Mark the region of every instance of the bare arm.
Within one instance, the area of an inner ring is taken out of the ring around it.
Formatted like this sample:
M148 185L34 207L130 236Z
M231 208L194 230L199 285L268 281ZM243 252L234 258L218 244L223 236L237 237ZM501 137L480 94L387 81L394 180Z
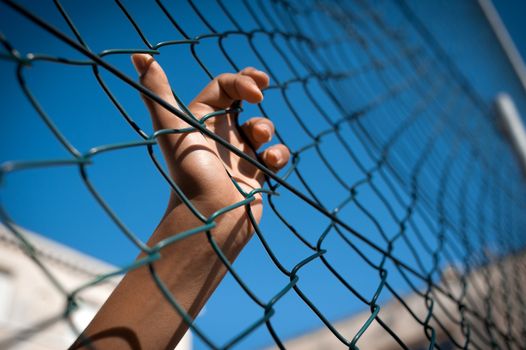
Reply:
M91 348L83 345L82 339L87 339L98 349L173 349L189 327L163 296L145 266L128 273L71 349ZM248 163L199 133L172 134L160 136L159 143L172 178L205 217L224 207L245 199L235 187L225 171L225 167L246 192L261 187L264 179L263 175ZM196 234L179 241L161 251L162 258L154 263L155 270L178 302L191 317L196 317L225 274L226 269L213 250L205 234ZM263 100L262 90L268 86L268 76L262 72L249 67L236 74L223 74L209 83L188 107L199 118L209 113L230 107L235 101L244 100L254 104ZM224 214L216 219L217 226L210 231L229 261L234 260L253 234L253 229L248 219L245 208L241 207ZM203 225L172 192L166 213L148 243L149 247L174 234ZM141 83L177 108L167 78L159 64L150 55L138 54L133 56L133 62L141 78ZM238 131L233 114L210 119L207 123L207 127L250 156L255 156ZM255 149L270 141L275 127L269 120L255 117L242 126L242 131ZM159 105L145 98L155 129L180 129L190 126ZM286 147L280 144L267 148L260 157L269 168L277 171L287 163L290 155ZM262 214L262 202L260 196L256 194L256 200L251 203L251 208L258 223Z

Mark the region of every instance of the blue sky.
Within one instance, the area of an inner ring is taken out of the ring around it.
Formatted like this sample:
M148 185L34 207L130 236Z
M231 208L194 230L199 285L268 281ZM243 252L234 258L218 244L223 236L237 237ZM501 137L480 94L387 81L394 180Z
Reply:
M2 203L16 223L113 264L122 265L132 260L138 251L115 226L86 189L76 167L54 167L22 171L7 175L0 191ZM77 149L84 152L94 146L139 140L138 136L119 114L101 90L90 68L38 62L22 71L28 87L60 130ZM526 116L526 98L474 3L454 1L424 2L412 1L415 11L424 18L441 43L485 100L489 102L498 91L508 91L515 99L520 110ZM164 211L168 196L168 188L152 165L143 147L116 151L98 156L88 170L90 180L111 207L135 234L145 241L154 229ZM14 62L0 60L2 76L0 113L2 120L0 131L0 161L20 160L64 159L70 157L39 118L18 85ZM113 2L103 7L80 1L65 1L64 5L91 49L96 53L108 48L145 48L139 37ZM227 277L198 321L203 330L220 344L228 340L262 315L261 309L250 300L231 277ZM332 321L366 309L317 262L302 270L301 287ZM81 55L44 32L2 4L0 8L0 30L16 49L23 53L42 53L80 60ZM158 59L169 75L173 89L187 103L208 80L186 45L163 47ZM288 282L271 263L258 240L253 239L235 265L243 279L266 301ZM300 299L292 293L286 295L278 304L275 322L279 335L286 338L323 325ZM378 273L349 252L332 234L326 244L331 248L329 257L365 295L372 295L379 282ZM277 256L290 268L309 253L267 207L262 228ZM126 5L152 42L183 39L153 3L127 1ZM329 222L285 191L275 203L300 231L314 241ZM301 168L308 183L313 184L327 207L333 208L347 196L330 178L315 153L306 153ZM268 91L264 106L291 147L297 149L309 141L284 106L284 101L276 91ZM137 92L102 70L102 78L132 117L146 133L151 131L148 115ZM526 3L519 1L498 1L497 6L521 54L526 57L526 40L520 24L526 14ZM214 75L231 69L215 42L205 40L195 49ZM191 37L209 31L184 1L169 9ZM339 163L343 156L335 140L329 138L323 150L334 166L344 173L349 184L363 176L356 168ZM244 40L232 38L224 43L240 67L251 65L262 67ZM386 231L396 232L396 224L368 188L360 193L365 207L373 208ZM53 6L44 2L21 1L35 12L71 36L70 32ZM283 80L293 77L266 41L256 39L256 43L266 54L272 70ZM312 106L306 103L295 107L308 126L319 131L328 126L321 119L312 117ZM263 327L239 344L241 348L253 348L271 344L271 339ZM212 25L220 31L231 29L213 2L203 2ZM106 60L130 76L136 77L127 54L106 56ZM345 214L359 231L369 231L371 223L353 206ZM356 139L349 143L364 163L370 166L374 162ZM355 103L366 100L377 87L373 81L367 83L368 90L358 91ZM409 288L396 273L389 278L402 294L407 293ZM247 106L243 117L261 114L254 106ZM249 16L238 16L242 25L254 25ZM291 88L290 98L301 100L302 92ZM379 233L369 232L372 241L381 241ZM376 259L380 258L359 242L361 248ZM351 65L358 65L365 58L357 55ZM337 112L327 103L328 114L336 116ZM347 271L345 264L353 263L353 271ZM298 178L292 178L290 182L299 187ZM408 250L402 247L398 252L402 257ZM387 185L378 183L381 190Z

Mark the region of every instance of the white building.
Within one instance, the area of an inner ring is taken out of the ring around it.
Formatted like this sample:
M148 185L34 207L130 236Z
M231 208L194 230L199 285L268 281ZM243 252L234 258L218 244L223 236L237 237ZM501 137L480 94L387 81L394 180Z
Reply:
M81 304L72 314L73 328L63 315L66 309L66 294L57 287L33 259L21 249L19 241L5 226L0 224L0 349L21 350L52 350L68 348L79 334L73 329L83 330L116 286L119 279L113 278L86 289L80 294ZM59 243L23 229L19 229L24 236L36 249L35 253L38 259L58 283L68 293L101 274L116 270L117 268ZM191 338L189 332L176 349L181 350L191 350Z

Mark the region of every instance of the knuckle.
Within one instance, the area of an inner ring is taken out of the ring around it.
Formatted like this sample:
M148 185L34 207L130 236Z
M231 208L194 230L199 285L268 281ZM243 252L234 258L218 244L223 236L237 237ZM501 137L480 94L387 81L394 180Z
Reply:
M231 77L235 75L231 73L223 73L221 74L220 74L214 78L214 80L219 81L223 81L230 78Z
M251 66L248 66L246 67L239 72L241 73L245 73L257 71L255 70L257 69Z

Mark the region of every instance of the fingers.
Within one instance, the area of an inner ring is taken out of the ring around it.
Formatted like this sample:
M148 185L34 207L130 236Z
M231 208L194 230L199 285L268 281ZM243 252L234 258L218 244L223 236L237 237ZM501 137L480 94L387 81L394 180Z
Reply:
M290 158L290 152L287 147L282 144L277 144L270 147L263 152L260 157L268 168L275 172L276 172L283 168L288 162Z
M241 128L244 133L249 140L253 147L257 150L263 145L271 140L275 130L274 128L274 124L268 119L260 117L253 117L242 125ZM288 162L290 158L290 152L287 147L282 144L277 144L270 147L261 153L260 158L267 167L273 171L276 172L283 168Z
M255 81L258 86L260 90L262 90L266 89L269 85L269 78L267 74L252 67L247 67L240 71L240 74L245 75L250 77Z
M202 108L207 113L212 109L224 109L230 107L234 101L243 100L253 103L260 103L263 99L263 90L269 86L269 78L266 73L251 67L248 67L236 74L226 73L220 75L207 85L195 99L189 107L193 110ZM167 77L160 65L149 54L133 54L132 61L140 77L141 83L148 89L175 107L179 108L173 94ZM270 141L274 133L274 124L266 118L256 117L243 124L241 128L253 146L256 150L266 143ZM146 105L150 112L155 130L175 128L179 129L189 127L185 122L157 103L147 97L143 96ZM261 153L261 159L267 167L274 171L278 171L286 165L290 158L290 152L283 144L277 144L270 147ZM162 149L167 154L174 155L168 142ZM176 141L178 135L169 135L169 140Z
M167 77L160 65L151 55L145 54L133 54L132 61L136 70L140 77L141 84L178 109L177 103L173 96L171 88ZM143 98L152 118L153 125L155 130L174 128L183 128L189 126L185 122L157 103L143 95Z
M251 144L255 150L259 149L263 144L268 142L271 140L274 133L274 124L268 119L260 117L251 118L251 119L240 126L245 135L249 140Z
M262 90L268 87L269 79L265 73L254 68L249 67L236 74L229 73L221 74L208 84L205 88L195 99L191 104L203 104L213 108L222 109L230 107L235 100L245 100L251 103L260 103L263 99L263 95Z

